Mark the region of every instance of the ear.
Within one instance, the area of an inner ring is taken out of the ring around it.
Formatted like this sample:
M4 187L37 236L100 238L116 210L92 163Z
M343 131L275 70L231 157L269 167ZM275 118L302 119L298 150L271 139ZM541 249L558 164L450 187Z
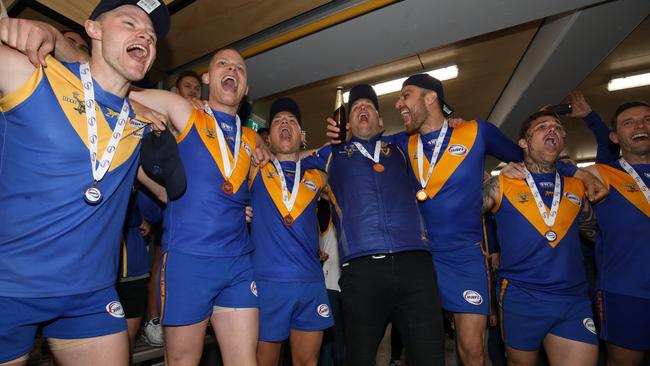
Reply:
M379 127L382 128L384 127L383 119L380 117L379 118Z
M518 142L518 146L523 149L527 149L528 147L527 141L524 139L519 139Z
M209 85L210 82L208 73L206 72L201 75L201 77L203 84Z
M437 93L436 93L433 91L427 91L425 95L424 94L424 99L425 105L429 106L434 104L437 99Z
M248 96L249 92L249 88L247 84L246 90L244 94L246 96Z
M615 131L611 131L609 135L609 138L613 143L618 144L619 144L619 140L617 135Z
M99 22L91 20L86 20L84 24L84 28L85 28L87 34L91 40L101 40L102 36L101 27L99 23Z

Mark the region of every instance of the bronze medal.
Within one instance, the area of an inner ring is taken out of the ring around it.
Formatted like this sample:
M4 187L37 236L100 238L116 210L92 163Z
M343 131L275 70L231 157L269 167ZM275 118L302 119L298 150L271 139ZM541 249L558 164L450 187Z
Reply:
M418 190L416 194L416 198L419 202L423 202L427 200L428 196L428 195L424 189L420 189L422 190Z
M222 191L227 194L233 194L233 184L228 181L224 181L224 182L222 185Z
M373 170L376 172L380 173L384 172L385 168L383 164L379 163L375 163L373 166Z
M288 213L285 217L284 215L284 221L287 226L292 226L292 225L294 221L293 217L289 214Z

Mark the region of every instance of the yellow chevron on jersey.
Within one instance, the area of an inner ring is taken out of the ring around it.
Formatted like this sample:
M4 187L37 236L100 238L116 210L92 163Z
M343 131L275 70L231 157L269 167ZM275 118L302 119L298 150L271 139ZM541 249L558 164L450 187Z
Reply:
M608 189L612 186L627 200L647 216L650 217L650 205L635 181L628 173L607 165L601 164L594 165L603 179L604 183Z
M84 97L81 81L77 76L62 64L51 56L47 56L46 60L47 68L39 67L26 83L22 85L19 89L4 97L0 102L3 111L7 112L22 102L32 94L45 74L58 102L67 119L78 135L81 141L89 148L86 116L85 112ZM133 119L129 118L108 171L113 171L130 158L137 147L143 134L143 128L151 122L137 116ZM112 135L112 130L98 104L96 103L97 126L99 139L98 144L98 150L101 154L106 148ZM117 115L120 114L109 109L107 113Z
M515 209L531 223L542 236L551 228L557 235L557 240L548 243L553 249L560 243L572 225L581 210L584 194L584 185L580 180L570 177L563 177L564 182L562 198L561 198L555 222L552 227L548 227L544 221L534 200L532 193L525 180L507 178L503 175L499 175L499 200L501 201L504 195ZM548 207L544 206L547 211L549 211Z
M442 155L435 167L425 189L429 198L434 197L440 190L455 171L469 154L476 140L478 131L478 123L475 121L469 121L455 128L451 129L451 135L447 147L442 151ZM417 155L418 134L409 135L408 149L409 157L415 177L419 177ZM456 154L450 153L449 149L457 145L462 149L466 149L463 154ZM423 175L428 171L430 163L427 157L423 155Z
M306 170L303 175L300 184L297 198L291 212L287 211L282 198L282 191L280 178L275 168L274 164L268 163L264 167L260 168L259 172L262 176L264 184L276 207L283 217L290 213L295 221L303 212L323 187L324 183L320 171L313 169ZM288 192L289 198L292 192ZM299 177L294 178L299 180Z
M193 108L188 122L185 129L177 138L177 142L182 141L187 135L193 125L203 143L217 165L225 180L224 168L217 135L215 121L206 113ZM248 176L251 163L251 157L255 149L257 136L255 131L247 127L242 126L241 145L238 153L239 155L237 165L228 181L232 182L234 192L237 192ZM231 165L234 160L229 147L227 147L228 158L230 159Z

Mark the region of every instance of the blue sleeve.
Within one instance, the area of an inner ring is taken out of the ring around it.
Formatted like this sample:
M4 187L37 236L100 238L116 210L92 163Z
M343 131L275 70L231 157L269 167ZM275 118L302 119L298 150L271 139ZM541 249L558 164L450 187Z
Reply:
M303 169L316 169L328 173L328 169L329 159L332 153L332 145L327 145L317 150L313 155L301 159L301 165Z
M479 133L482 134L486 148L486 153L504 162L519 162L523 161L523 154L521 148L506 137L498 128L488 121L477 120L479 125Z
M148 190L143 187L139 187L137 194L137 199L136 203L141 214L144 219L145 220L150 223L158 223L162 221L162 217L163 211L162 203L148 194Z
M618 159L620 153L620 149L619 145L614 143L609 139L610 129L607 125L597 113L593 111L583 118L587 126L593 133L595 137L597 145L596 163L603 163L615 161Z
M390 135L386 135L382 136L381 140L387 143L393 144L399 147L402 151L407 152L408 150L409 135L406 134L406 132L400 132Z

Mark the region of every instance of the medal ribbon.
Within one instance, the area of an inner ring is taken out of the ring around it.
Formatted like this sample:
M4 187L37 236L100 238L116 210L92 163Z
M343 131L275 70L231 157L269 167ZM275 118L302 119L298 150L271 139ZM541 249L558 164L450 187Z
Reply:
M353 143L362 154L365 157L371 160L375 163L379 163L381 148L381 142L382 141L378 140L375 145L374 156L371 156L367 150L358 142L353 142Z
M130 110L127 100L125 98L115 127L113 131L109 142L100 159L99 165L97 162L97 152L99 139L97 129L97 119L96 117L94 87L89 65L87 62L80 65L80 74L84 92L85 113L86 115L88 139L91 165L94 181L99 182L104 176L108 170L118 146L125 127Z
M639 175L631 165L627 161L622 158L621 157L618 161L623 168L633 179L639 187L650 205L650 191L648 187Z
M441 148L443 142L445 138L448 128L448 123L447 119L444 119L443 124L438 137L437 137L432 157L430 161L429 168L427 173L426 180L423 176L423 162L424 158L423 145L420 134L418 134L417 154L419 178L422 189L426 188L436 164Z
M283 170L279 161L275 157L272 161L280 178L283 202L289 213L290 213L296 201L298 195L299 187L301 179L300 177L301 171L301 162L299 159L296 163L295 176L291 193L291 197L288 196L288 193L286 179Z
M561 187L560 176L558 172L555 173L555 183L550 214L547 211L538 189L530 172L525 168L525 177L527 184L531 190L537 206L542 217L546 225L550 228L554 225L557 215L559 207L561 195Z
M223 174L226 181L228 181L236 167L238 159L241 142L241 122L238 115L235 116L236 120L236 137L233 152L234 162L233 160L232 167L228 153L228 146L221 128L210 107L207 104L203 110L214 120L217 134L219 148L221 153L223 163L225 172Z

